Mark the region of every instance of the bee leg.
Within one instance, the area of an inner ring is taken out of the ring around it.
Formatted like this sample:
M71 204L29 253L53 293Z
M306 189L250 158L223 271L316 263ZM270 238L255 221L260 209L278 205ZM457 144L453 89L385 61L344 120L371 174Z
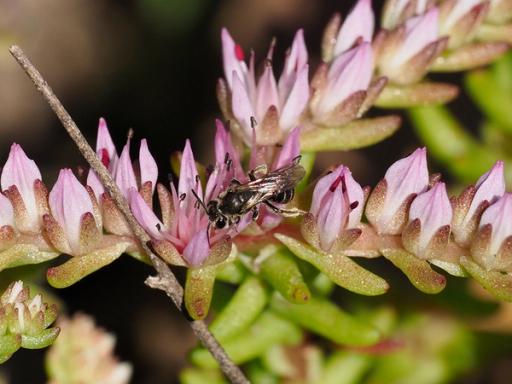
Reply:
M263 176L268 173L268 170L267 165L263 164L261 165L260 165L255 168L248 173L248 178L249 176L250 181L254 181L259 178Z
M298 216L306 214L307 212L302 210L298 208L285 209L277 207L271 203L265 200L265 204L272 210L276 213L277 213L285 217L298 217Z

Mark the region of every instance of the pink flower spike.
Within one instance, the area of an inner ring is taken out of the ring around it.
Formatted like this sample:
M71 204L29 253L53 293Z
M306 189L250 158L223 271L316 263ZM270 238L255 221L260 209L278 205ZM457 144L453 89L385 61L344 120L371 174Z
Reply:
M261 120L265 115L267 111L270 106L275 106L279 111L280 107L276 81L273 72L271 64L266 64L264 72L259 80L257 88L256 103L256 114Z
M208 239L208 235L206 229L202 229L195 233L183 251L183 256L188 263L192 266L196 266L201 265L205 261L208 256L210 252L210 248Z
M334 52L335 57L349 49L356 43L357 39L361 38L365 42L371 42L374 30L375 18L372 8L371 0L359 0L353 9L348 15L339 31L336 41Z
M480 223L480 228L488 224L492 225L492 236L488 250L489 254L494 256L499 253L500 248L505 240L512 235L512 193L505 193L502 197L492 205L484 211Z
M291 47L286 57L283 71L279 79L278 88L280 105L283 105L291 92L294 85L299 75L307 65L308 58L308 54L304 39L304 34L302 29L299 29L296 33Z
M115 176L115 180L121 191L126 198L128 198L130 188L137 188L137 182L134 171L132 162L130 156L130 140L129 138L122 151L117 167Z
M164 226L144 200L137 190L136 188L129 188L129 201L132 212L139 223L151 236L154 239L160 240L164 238L164 237L161 231L164 227Z
M284 144L272 167L273 170L277 169L290 164L296 157L300 155L300 129L297 127L291 131Z
M152 182L152 191L153 193L156 186L158 176L158 168L155 160L149 150L146 139L142 139L139 151L139 163L140 169L141 185L148 181Z
M470 220L478 207L484 200L491 204L495 203L505 192L504 164L503 161L497 161L491 169L479 178L475 186L477 189L470 206L465 218L466 223Z
M247 67L244 61L244 56L242 48L234 42L234 41L226 28L223 28L221 32L223 59L224 70L226 81L232 90L234 73L238 75L240 80L245 84L245 75L247 72Z
M442 182L437 182L429 191L419 194L414 200L411 205L409 215L409 220L412 221L419 218L421 225L421 229L417 247L421 250L426 249L430 241L441 227L449 225L452 219L452 208L446 190L446 185Z
M84 186L78 180L70 169L62 169L55 184L49 194L49 204L52 216L62 228L65 234L71 250L76 253L80 253L80 243L81 221L85 213L93 213L93 207L90 196Z
M13 226L14 224L14 211L11 203L9 199L2 194L0 192L0 227L8 225L9 226Z
M36 180L41 180L41 174L36 164L33 160L29 159L23 150L17 143L12 144L8 158L2 170L1 177L1 187L4 191L8 189L12 186L15 186L20 194L27 213L28 226L35 231L38 227L39 219L38 206L35 193L34 184Z

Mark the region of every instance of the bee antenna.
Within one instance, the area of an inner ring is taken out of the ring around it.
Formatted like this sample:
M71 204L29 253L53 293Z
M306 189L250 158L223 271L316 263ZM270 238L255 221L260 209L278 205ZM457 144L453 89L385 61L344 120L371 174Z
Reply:
M206 213L208 213L207 207L197 194L195 190L191 189L191 191L197 200L197 201L203 208Z

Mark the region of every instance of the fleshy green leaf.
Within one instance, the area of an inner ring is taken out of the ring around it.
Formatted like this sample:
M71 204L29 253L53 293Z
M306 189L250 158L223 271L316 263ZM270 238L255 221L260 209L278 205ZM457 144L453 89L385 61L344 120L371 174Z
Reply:
M512 274L506 274L496 271L486 271L477 264L466 257L461 257L461 264L470 275L483 287L498 299L506 301L512 301Z
M38 349L45 348L53 343L59 334L60 332L60 328L56 327L54 328L45 329L39 334L34 336L22 335L22 339L21 344L23 348L30 349Z
M323 384L354 384L361 383L362 378L368 370L372 362L371 356L354 353L342 352L336 352L327 360L321 380L319 381Z
M7 268L30 264L36 264L51 260L59 256L60 253L40 251L36 246L29 244L16 244L10 248L1 252L0 253L0 271Z
M227 384L228 382L224 379L220 370L216 369L207 369L189 368L185 368L180 374L180 382L184 384L206 384L204 383L213 384Z
M83 278L90 274L111 263L121 256L124 251L130 246L130 243L119 243L110 247L98 250L82 256L76 256L71 258L65 263L53 268L49 268L47 272L47 279L50 285L56 288L65 288L76 283Z
M195 320L203 319L208 313L211 302L216 274L217 266L206 266L208 267L192 268L187 269L186 283L184 289L184 303L189 315Z
M370 146L384 140L393 134L399 127L401 123L401 117L393 115L391 116L363 119L359 119L340 127L320 127L301 133L301 149L305 151L351 150Z
M232 262L224 263L218 268L216 276L218 280L232 284L240 284L247 275L247 271L239 261L236 260Z
M508 47L506 43L498 42L500 43L480 43L468 44L458 48L457 50L448 52L438 57L430 68L429 70L436 72L458 72L480 67L488 64L496 60L507 51Z
M223 346L227 353L235 364L241 364L251 360L261 355L268 349L274 345L283 343L288 344L296 344L300 342L302 337L302 333L300 329L292 323L270 312L264 312L252 325L251 327L236 337L224 342ZM216 368L218 364L206 349L200 348L193 351L190 356L193 363L201 367L208 368Z
M312 264L338 285L355 293L372 296L385 293L389 287L386 281L378 276L360 266L348 257L340 254L334 255L319 252L312 247L293 238L282 234L275 234L275 237L279 240L292 252L298 257Z
M271 300L271 307L278 313L303 327L336 343L355 346L371 345L379 341L380 335L379 331L373 327L348 314L329 301L318 297L312 297L307 304L293 304L279 296L275 295Z
M451 84L443 83L424 82L406 86L390 85L388 84L381 93L375 104L377 106L383 108L409 108L415 106L419 106L437 104L444 104L455 98L459 92L457 86Z
M210 326L210 330L219 341L227 340L248 328L251 324L263 310L267 302L267 292L261 281L255 277L248 277L238 289L235 294L224 309L216 316Z
M389 260L407 276L410 281L416 288L425 293L432 294L436 294L443 290L446 284L446 278L433 270L430 266L428 262L417 257L402 249L382 249L381 251L383 256Z
M12 355L14 353L21 347L21 335L5 335L0 337L0 364L8 360Z
M302 192L308 184L310 175L313 170L316 156L315 152L302 152L301 157L300 164L305 168L306 174L296 187L295 189L297 193Z
M303 277L292 255L285 247L277 248L276 252L266 258L259 266L261 276L288 300L295 303L303 303L307 301L311 295L308 287L304 281Z

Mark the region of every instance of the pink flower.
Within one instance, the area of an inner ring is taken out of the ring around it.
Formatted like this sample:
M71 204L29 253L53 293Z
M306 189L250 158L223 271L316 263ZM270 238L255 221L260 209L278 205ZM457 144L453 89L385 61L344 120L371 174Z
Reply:
M218 262L228 257L231 249L231 237L239 231L240 227L217 230L209 224L209 219L204 205L208 203L209 199L216 197L215 193L217 184L226 185L235 173L234 169L239 160L235 154L229 136L218 125L218 133L216 138L217 150L217 159L221 158L220 152L225 151L223 162L217 164L207 183L207 195L203 194L203 189L198 174L190 142L187 140L182 156L178 189L171 185L171 192L167 191L162 185L158 189L163 220L161 222L134 187L129 189L129 199L131 208L138 221L152 237L154 246L162 257L173 264L196 266L211 262Z
M339 247L338 240L346 240L347 229L356 229L360 223L364 202L364 194L360 185L353 179L350 170L341 164L336 170L321 178L317 183L313 192L312 202L309 215L305 219L302 229L305 238L313 245L320 248L325 251L330 251L334 246ZM360 231L355 234L359 235Z
M409 213L409 223L402 234L402 240L405 248L412 253L421 258L428 259L440 255L448 243L450 231L450 225L452 218L452 208L446 191L446 187L444 183L438 182L429 190L418 195L412 202Z
M366 94L373 76L374 61L372 49L370 43L362 43L354 48L338 56L330 66L325 76L319 75L318 85L314 92L314 95L311 102L311 111L316 122L327 125L341 125L359 116L361 107L366 98Z
M387 29L392 29L396 27L406 20L414 16L419 15L425 12L433 2L432 0L388 0L385 4L383 12L382 22L382 26Z
M225 77L231 92L231 111L238 124L237 131L248 146L253 144L253 129L256 121L256 143L261 144L274 144L281 140L289 131L297 126L309 99L309 93L307 53L302 30L297 32L293 43L286 58L284 68L278 83L274 76L271 62L272 56L272 48L269 52L263 73L257 82L255 78L254 61L254 55L251 56L249 69L244 61L244 55L240 46L236 45L226 29L222 29L222 40Z
M14 211L11 203L7 197L0 193L0 227L5 226L14 226Z
M452 202L454 210L454 217L452 225L452 230L455 239L461 246L468 246L478 226L483 211L501 197L505 191L504 169L502 161L497 161L495 165L488 172L481 176L475 185L467 188L458 198L454 198Z
M473 258L488 270L509 270L512 263L512 193L505 193L502 197L484 211L480 221L479 231L473 241L471 248L471 254Z
M20 145L13 143L8 158L2 170L1 177L1 185L2 189L11 202L14 209L15 220L17 228L24 232L39 233L40 227L41 215L47 210L46 195L46 189L42 183L40 171L34 161L28 158Z
M334 48L334 58L354 46L360 38L363 42L371 42L374 30L375 18L372 8L371 0L358 0L355 6L347 16L343 24L339 30Z
M54 246L62 252L69 253L73 255L80 255L91 249L92 243L96 244L100 239L100 235L101 223L98 223L93 215L94 209L91 197L83 185L79 182L70 169L62 169L56 182L49 194L49 203L51 211L51 215L45 215L44 220L47 233Z
M409 206L413 198L418 194L423 192L427 189L429 181L429 176L427 167L426 148L420 148L407 157L396 162L387 170L383 180L380 181L369 197L366 209L366 215L371 224L375 227L380 234L399 234L408 218L408 212Z
M377 61L379 70L382 75L388 77L390 81L400 84L407 84L418 81L425 73L434 60L442 51L446 45L446 39L439 39L438 22L438 9L435 6L424 14L407 20L404 26L399 27L392 31L381 31L380 35L376 38Z

